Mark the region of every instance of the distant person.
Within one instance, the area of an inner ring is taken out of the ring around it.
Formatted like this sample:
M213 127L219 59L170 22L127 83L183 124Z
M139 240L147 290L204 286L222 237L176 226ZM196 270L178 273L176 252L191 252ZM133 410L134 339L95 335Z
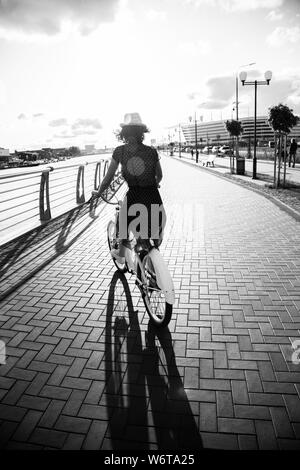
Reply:
M194 151L195 150L191 149L191 154L193 160Z
M295 168L296 156L297 148L298 146L296 141L294 137L291 141L289 152L289 168L291 165L291 161L293 161L293 163L292 167Z

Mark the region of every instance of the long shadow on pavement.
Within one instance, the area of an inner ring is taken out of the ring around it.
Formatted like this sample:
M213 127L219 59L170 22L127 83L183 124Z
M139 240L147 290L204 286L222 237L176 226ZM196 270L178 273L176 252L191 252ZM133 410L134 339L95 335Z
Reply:
M134 309L129 287L125 276L116 271L111 281L108 298L105 337L105 369L106 387L104 395L109 417L108 430L102 448L119 450L126 449L160 450L189 449L198 450L202 448L201 437L177 367L170 331L166 328L158 329L149 322L148 329L145 333L147 347L143 347L142 334L137 313Z
M134 311L130 290L125 276L116 271L111 281L108 298L105 337L105 372L106 386L105 393L109 419L108 432L109 443L108 440L103 448L122 449L149 449L147 427L147 403L145 379L137 384L142 357L142 339L136 311ZM132 434L132 423L136 424L137 419L139 427L137 439Z
M200 434L177 367L175 355L172 344L172 339L171 334L168 328L161 329L157 328L149 321L146 337L146 347L143 352L142 372L145 376L150 396L150 405L152 412L152 418L157 440L158 448L160 450L164 449L173 450L179 449L184 450L188 449L199 450L203 447Z

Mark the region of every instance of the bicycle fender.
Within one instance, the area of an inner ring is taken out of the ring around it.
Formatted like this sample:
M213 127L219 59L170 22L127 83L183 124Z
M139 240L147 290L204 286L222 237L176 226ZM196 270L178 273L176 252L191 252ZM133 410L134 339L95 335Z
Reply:
M173 305L175 301L175 293L174 286L168 267L163 259L161 254L157 249L153 248L148 255L151 259L155 268L155 272L157 277L157 283L159 288L164 292L166 300L168 303Z

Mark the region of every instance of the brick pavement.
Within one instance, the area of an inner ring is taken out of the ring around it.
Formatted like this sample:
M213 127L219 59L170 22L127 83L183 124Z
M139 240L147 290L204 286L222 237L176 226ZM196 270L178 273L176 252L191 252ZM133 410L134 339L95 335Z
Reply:
M173 318L168 329L157 331L150 326L132 277L118 275L107 253L105 226L112 209L107 206L99 219L89 226L70 247L0 304L1 339L7 341L8 363L0 366L0 447L11 449L195 449L208 448L239 449L300 449L300 365L293 364L291 342L299 338L300 321L299 314L300 298L299 223L260 195L177 161L163 158L164 179L161 191L165 201L168 218L162 250L173 276L176 290L176 301Z

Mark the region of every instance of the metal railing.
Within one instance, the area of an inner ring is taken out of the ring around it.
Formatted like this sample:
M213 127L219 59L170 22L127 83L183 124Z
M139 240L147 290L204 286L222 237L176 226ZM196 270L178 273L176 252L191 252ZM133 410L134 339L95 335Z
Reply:
M86 202L90 197L91 191L99 186L107 171L109 162L103 159L89 163L55 167L51 166L46 168L0 175L0 245L40 225ZM116 181L120 182L121 171L117 170L113 185Z

